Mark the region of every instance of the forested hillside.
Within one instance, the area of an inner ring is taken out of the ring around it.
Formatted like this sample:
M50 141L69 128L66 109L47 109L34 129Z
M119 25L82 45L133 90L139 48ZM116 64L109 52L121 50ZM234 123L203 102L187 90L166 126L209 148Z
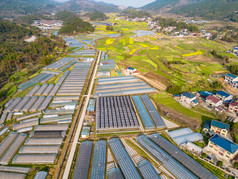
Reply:
M156 1L146 5L142 7L142 9L149 10L157 11L164 7L168 5L172 6L179 2L179 0L156 0Z
M48 37L44 37L40 36L39 30L33 28L20 26L13 23L9 22L0 21L0 75L1 77L0 82L0 86L6 82L11 74L33 64L37 65L40 64L49 64L54 57L57 53L57 48L64 48L65 44L62 40L54 36L50 38ZM33 42L25 42L25 38L33 36L32 35L36 36L38 39Z
M67 21L71 20L73 17L76 17L76 14L68 10L64 11L61 11L57 13L54 15L54 19L58 20Z
M118 7L112 4L109 4L101 2L97 2L93 0L69 0L68 2L64 3L65 4L58 9L64 10L68 10L76 12L87 11L91 12L95 11L106 12L119 12L119 11Z
M3 17L14 17L18 15L22 15L33 14L50 11L58 5L54 0L1 0L0 3L0 16Z
M205 19L215 20L219 19L229 19L233 21L238 21L238 16L237 12L238 6L238 0L203 0L202 2L179 7L178 8L174 8L171 12L179 14L184 14L190 17L201 17Z
M88 22L84 21L81 19L77 17L71 17L73 18L68 19L70 20L64 21L64 23L63 27L59 30L59 34L65 34L70 35L80 33L85 33L92 32L94 31L94 27Z
M153 16L149 13L145 11L141 11L140 9L140 11L133 9L128 9L123 11L122 10L121 14L128 17L129 18L134 18L139 17L140 18L147 17L151 17Z
M103 21L109 18L102 12L96 11L92 12L89 12L84 15L84 16L89 17L91 21Z

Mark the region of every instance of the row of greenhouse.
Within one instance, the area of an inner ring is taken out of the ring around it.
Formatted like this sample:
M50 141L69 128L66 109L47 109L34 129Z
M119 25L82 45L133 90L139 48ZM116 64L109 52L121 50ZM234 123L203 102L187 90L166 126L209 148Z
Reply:
M57 96L68 96L81 95L82 90L86 81L92 63L90 62L80 62L76 63L72 70L67 77L60 88L59 89L57 93Z
M42 73L38 75L30 80L19 85L18 88L19 91L22 91L33 86L38 83L45 83L51 79L56 75L54 74L46 73Z
M217 177L183 152L178 148L158 134L153 134L148 136L144 135L138 136L134 142L139 147L149 153L158 162L162 164L159 166L155 166L147 160L140 156L144 160L138 160L132 156L139 155L135 150L126 143L124 139L112 138L108 140L109 148L107 151L107 140L100 140L96 142L88 141L83 141L80 145L79 151L77 155L73 176L74 179L78 178L83 179L92 178L90 179L98 178L103 179L107 177L108 179L119 178L133 179L148 178L158 178L156 179L165 178L200 178L215 179Z
M67 65L67 64L71 64L69 63L74 61L75 63L75 58L71 57L65 57L57 61L56 62L49 65L43 68L45 70L58 70Z

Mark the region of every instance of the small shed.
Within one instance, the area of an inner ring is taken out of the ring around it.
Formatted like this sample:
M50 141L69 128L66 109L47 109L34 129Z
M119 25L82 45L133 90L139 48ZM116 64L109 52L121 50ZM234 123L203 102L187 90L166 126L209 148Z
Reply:
M96 102L95 99L90 99L89 104L87 110L87 111L92 112L96 111L95 110L95 106Z
M90 133L90 126L84 126L82 130L81 137L84 138L88 138Z

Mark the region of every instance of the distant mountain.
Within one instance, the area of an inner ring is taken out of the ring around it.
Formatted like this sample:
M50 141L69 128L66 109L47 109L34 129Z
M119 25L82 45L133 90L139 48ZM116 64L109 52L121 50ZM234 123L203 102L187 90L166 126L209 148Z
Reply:
M97 2L93 0L71 0L63 4L60 8L60 10L68 10L76 12L88 11L90 12L95 11L106 12L104 13L113 12L118 12L119 10L118 6L111 4L101 2Z
M197 3L203 1L201 0L157 0L153 2L146 5L142 7L141 8L145 10L149 10L158 11L162 9L163 8L172 8L181 6L186 5L193 3Z
M15 17L19 15L35 14L36 13L47 12L55 8L59 3L53 0L0 0L0 17Z
M156 0L156 1L149 4L143 7L141 7L141 9L158 12L158 11L162 11L168 13L178 14L190 17L201 17L205 19L216 20L229 19L234 21L238 21L238 17L237 13L238 7L238 0Z
M179 0L155 0L157 1L148 4L140 8L146 10L150 10L157 11L164 7L169 5L172 6L179 2Z
M203 0L201 2L184 6L178 7L176 7L170 11L177 14L183 14L190 17L201 17L205 19L216 20L230 19L230 20L234 21L238 21L238 16L237 12L238 8L238 0Z

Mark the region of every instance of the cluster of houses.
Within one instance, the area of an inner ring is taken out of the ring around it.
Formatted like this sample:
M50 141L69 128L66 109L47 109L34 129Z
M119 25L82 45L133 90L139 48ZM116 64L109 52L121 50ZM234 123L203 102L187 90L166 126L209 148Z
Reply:
M213 154L219 159L225 160L233 163L238 161L238 145L233 142L230 133L229 135L230 125L219 121L214 120L212 121L206 121L203 127L202 131L212 136L209 140L208 145L202 150L209 155ZM222 111L233 112L238 112L238 102L233 100L233 96L228 93L223 91L219 91L216 93L205 91L199 91L196 95L188 92L185 92L179 95L175 95L175 98L179 98L180 101L185 103L191 106L195 106L199 104L199 103L203 103L217 111L222 112Z
M34 20L34 24L33 22L32 26L35 26L43 30L59 29L62 27L63 23L63 21L59 20Z
M193 107L199 104L200 103L206 104L208 108L211 108L215 110L215 111L222 112L224 111L235 114L238 112L238 102L234 100L233 99L233 95L230 94L224 91L221 90L215 93L207 91L199 91L196 95L188 92L184 92L184 93L178 95L174 95L174 97L178 99L181 102L185 103L189 106Z
M208 151L208 155L210 153L216 154L215 155L217 158L221 158L228 161L232 162L236 162L238 158L238 145L231 141L230 135L229 133L230 125L225 123L220 122L220 121L213 120L211 121L206 121L203 127L202 131L206 133L209 133L211 137L212 136L209 140L208 144L206 147L206 151Z

